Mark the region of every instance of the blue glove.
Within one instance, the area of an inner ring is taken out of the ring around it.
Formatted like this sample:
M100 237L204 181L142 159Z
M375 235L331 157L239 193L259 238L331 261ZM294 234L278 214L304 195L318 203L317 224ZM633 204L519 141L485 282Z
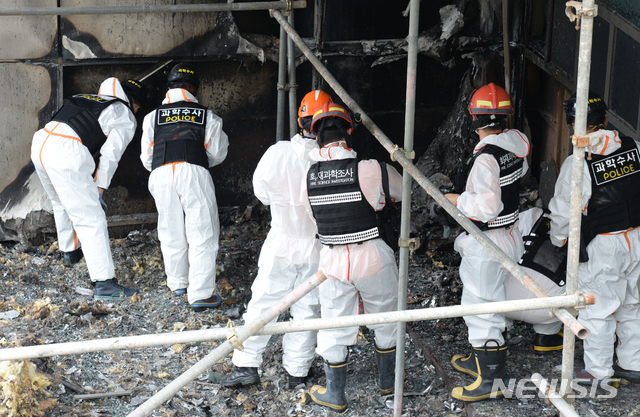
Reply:
M102 207L106 214L107 209L107 205L103 198L103 194L99 194L99 201Z

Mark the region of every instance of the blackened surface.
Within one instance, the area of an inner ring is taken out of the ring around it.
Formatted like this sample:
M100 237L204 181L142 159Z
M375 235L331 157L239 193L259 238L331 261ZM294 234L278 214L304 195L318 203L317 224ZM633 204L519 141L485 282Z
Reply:
M608 50L609 32L610 24L600 17L596 17L594 21L592 44L592 57L596 58L591 61L590 89L598 93L606 102L608 101L604 94L605 90L607 60Z
M239 40L239 32L230 12L221 12L216 14L216 22L211 22L212 30L201 36L192 38L161 55L127 55L106 51L95 36L89 33L81 32L67 19L61 18L61 32L63 36L67 36L70 40L83 43L99 58L109 58L139 56L188 57L207 56L226 56L235 54L238 48ZM62 58L72 60L76 57L63 46L62 51Z
M551 61L566 73L569 78L573 79L575 64L576 45L578 32L575 29L575 23L571 23L567 18L565 14L565 0L555 0L555 4L553 18L553 30L551 52Z
M633 69L640 68L640 44L623 32L618 30L616 38L615 54L613 64L611 85L612 85L610 104L610 109L620 116L633 127L636 128L638 123L638 109L640 93L640 83L638 83L637 71Z

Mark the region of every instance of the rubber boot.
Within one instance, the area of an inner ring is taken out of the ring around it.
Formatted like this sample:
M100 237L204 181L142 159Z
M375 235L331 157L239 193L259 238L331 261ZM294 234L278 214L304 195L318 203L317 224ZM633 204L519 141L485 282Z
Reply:
M494 380L500 380L504 377L507 348L506 342L502 347L496 340L490 340L485 343L484 347L480 348L472 347L472 353L475 358L478 374L476 380L470 385L463 387L458 387L454 388L451 395L455 399L466 402L472 402L490 399L502 398L504 394L503 390L498 387L494 387ZM492 344L496 346L487 346Z
M471 375L475 378L478 376L476 360L473 351L466 357L459 354L452 356L451 363L454 369L459 372Z
M81 261L82 258L84 257L83 252L81 248L77 249L73 251L63 253L63 264L69 266L73 265Z
M377 366L379 374L378 386L382 394L389 394L393 392L395 387L395 371L396 349L395 347L385 349L381 349L375 346L375 353Z
M543 355L550 352L562 350L563 348L563 332L559 332L555 334L548 335L536 333L534 339L534 352L539 355Z
M345 390L347 370L347 361L336 364L330 364L325 360L324 368L327 386L323 387L315 384L310 391L310 395L313 401L318 404L329 408L340 413L348 411L347 404L347 399L345 394Z

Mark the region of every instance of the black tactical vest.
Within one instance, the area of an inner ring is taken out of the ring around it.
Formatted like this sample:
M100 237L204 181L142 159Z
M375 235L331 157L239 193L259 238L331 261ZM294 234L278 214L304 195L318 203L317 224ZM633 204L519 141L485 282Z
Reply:
M527 236L523 236L524 252L519 262L520 265L534 270L541 273L554 282L559 286L564 286L566 281L567 253L567 247L560 248L553 246L550 240L550 224L549 211L545 210L544 214L538 219Z
M620 137L622 147L610 155L604 156L592 154L591 159L585 161L587 165L592 182L592 194L588 204L588 214L582 218L582 232L585 246L598 234L619 231L640 226L640 175L635 175L640 173L640 156L634 140L627 137Z
M358 160L354 158L321 162L311 165L307 175L307 183L309 200L318 228L318 238L322 244L330 246L359 243L380 237L376 212L363 195L358 181Z
M109 106L118 102L122 103L129 107L127 103L120 99L115 97L89 94L79 94L63 100L63 106L53 116L51 121L56 121L64 123L71 127L76 133L92 155L96 155L108 138L103 132L98 120L102 112Z
M523 158L519 158L514 154L499 147L494 145L485 145L480 151L476 152L474 156L468 161L465 174L456 176L457 180L455 186L460 187L463 191L466 187L466 182L471 169L476 160L481 154L486 153L492 155L498 163L500 168L500 174L499 183L501 190L501 198L503 205L503 209L495 220L486 223L471 219L477 227L484 231L485 230L507 227L513 225L518 218L519 210L519 194L520 178L524 175L523 170Z
M156 108L154 136L154 145L152 165L152 170L170 162L186 162L208 168L209 163L204 145L205 137L205 130L207 119L207 108L197 103L189 102L179 102L172 104L166 104Z

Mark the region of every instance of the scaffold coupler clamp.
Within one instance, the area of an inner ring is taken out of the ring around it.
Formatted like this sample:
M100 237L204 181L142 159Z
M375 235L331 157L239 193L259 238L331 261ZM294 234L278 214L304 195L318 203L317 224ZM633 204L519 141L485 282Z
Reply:
M395 162L397 161L395 157L394 158L395 152L399 151L402 152L407 159L412 160L415 158L415 151L407 151L395 144L390 153L390 157L391 161Z
M579 291L575 291L575 295L578 300L578 305L577 303L574 307L575 310L584 310L588 304L587 297L585 294Z
M573 146L577 148L587 148L588 153L587 160L591 160L592 149L600 145L605 136L599 131L589 133L584 136L580 136L574 135L571 136Z
M565 13L570 20L572 22L576 21L576 30L580 30L580 19L584 17L589 18L595 18L598 14L598 9L596 4L591 8L584 8L582 1L567 1L566 6Z
M410 251L410 257L412 258L414 253L420 246L420 241L419 237L416 237L412 238L400 238L398 239L398 243L399 247L404 247L409 249Z
M283 0L283 2L286 2L286 7L283 9L279 10L283 16L289 16L289 15L293 10L293 0ZM269 13L270 17L274 17L273 15L274 9L269 9Z
M232 346L236 349L240 351L244 351L244 349L243 345L239 342L235 329L235 324L230 319L227 324L228 332L226 338Z

